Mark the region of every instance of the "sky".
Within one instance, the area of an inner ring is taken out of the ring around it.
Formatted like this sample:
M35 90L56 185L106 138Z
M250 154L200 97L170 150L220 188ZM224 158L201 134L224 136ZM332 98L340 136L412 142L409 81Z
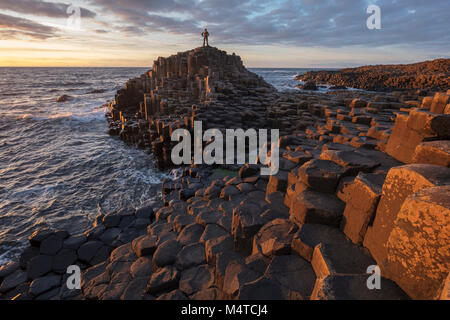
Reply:
M65 0L61 1L23 0L0 0L0 66L133 67L150 67L157 56L166 56L202 45L201 33L206 26L210 34L210 44L228 52L240 55L247 67L348 67L372 64L410 63L439 58L450 58L450 0L442 0L263 0ZM381 29L369 29L366 22L374 12L366 12L369 5L377 5L380 9Z

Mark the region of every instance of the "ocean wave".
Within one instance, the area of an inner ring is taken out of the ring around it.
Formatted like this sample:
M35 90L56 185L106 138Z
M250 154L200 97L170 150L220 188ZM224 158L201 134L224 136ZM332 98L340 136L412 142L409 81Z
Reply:
M0 266L2 266L10 261L15 257L19 255L21 251L25 248L25 241L21 242L23 243L16 243L11 245L7 245L3 244L0 248Z
M19 92L15 92L9 93L10 92L6 93L0 93L0 96L8 97L12 97L21 95L23 93Z
M100 94L104 93L108 91L107 89L95 89L93 90L87 91L86 94Z

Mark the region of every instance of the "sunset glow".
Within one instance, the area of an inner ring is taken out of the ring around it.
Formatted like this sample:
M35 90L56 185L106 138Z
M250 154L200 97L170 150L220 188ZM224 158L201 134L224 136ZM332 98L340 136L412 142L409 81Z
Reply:
M395 5L388 1L376 1L382 10L382 30L370 30L366 28L366 19L370 16L366 13L367 1L360 1L356 6L354 1L333 1L327 4L311 1L236 1L127 1L99 1L87 0L73 1L72 6L80 8L80 28L71 28L68 24L70 4L63 1L19 0L9 0L0 2L0 66L150 66L152 61L158 56L186 50L201 44L200 32L206 24L211 34L210 40L212 44L225 50L239 52L249 67L340 67L361 65L369 63L406 63L445 57L450 51L448 35L443 24L449 19L448 3L431 7L420 1L397 1ZM416 32L410 32L413 25Z

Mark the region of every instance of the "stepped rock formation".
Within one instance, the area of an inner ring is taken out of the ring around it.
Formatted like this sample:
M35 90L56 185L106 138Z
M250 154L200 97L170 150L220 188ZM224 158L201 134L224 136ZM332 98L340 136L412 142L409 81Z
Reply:
M184 128L193 131L194 121L204 121L203 129L214 128L247 128L249 120L260 127L266 127L265 114L268 93L274 92L274 88L258 76L245 68L239 56L231 55L212 47L201 47L196 49L174 55L168 58L160 58L154 62L152 70L138 78L128 81L124 89L118 91L114 102L110 103L110 134L120 134L122 139L152 151L160 168L171 167L170 155L173 144L170 139L172 132L177 129Z
M450 129L449 125L450 113L444 114L446 107L450 101L450 95L442 93L436 93L433 99L424 99L420 108L414 108L406 113L397 113L396 121L393 130L393 134L388 143L386 148L386 152L393 157L405 163L422 163L437 164L445 166L449 166L448 157L446 157L450 149L450 145L448 140L450 137Z
M438 60L428 61L413 64L403 65L382 65L366 66L355 68L347 68L336 71L311 71L296 78L305 82L310 81L318 83L324 83L333 85L363 89L374 91L384 91L420 89L423 90L447 90L450 86L450 59L436 59Z
M65 231L38 230L29 238L30 246L24 250L19 260L0 267L0 299L85 299L89 300L176 299L438 299L448 299L450 263L449 237L450 207L449 92L430 92L428 97L415 92L372 93L368 92L277 92L261 78L245 69L239 57L211 48L200 48L167 58L159 58L150 72L128 82L109 105L110 134L119 134L124 141L153 153L160 167L170 167L171 134L176 127L192 130L193 120L203 120L204 128L274 128L280 130L280 171L274 176L261 176L259 165L219 166L188 165L181 167L179 178L163 181L161 197L139 208L109 212L100 211L92 228L79 235L70 235ZM81 290L68 290L66 268L74 263L82 269ZM368 288L367 281L375 264L381 268L381 290Z

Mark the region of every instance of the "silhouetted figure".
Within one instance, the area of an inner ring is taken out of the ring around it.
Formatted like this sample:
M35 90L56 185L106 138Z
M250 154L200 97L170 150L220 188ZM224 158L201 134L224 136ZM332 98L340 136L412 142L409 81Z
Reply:
M202 34L203 38L203 47L207 46L209 47L208 39L209 35L209 33L207 29L208 28L205 28Z

